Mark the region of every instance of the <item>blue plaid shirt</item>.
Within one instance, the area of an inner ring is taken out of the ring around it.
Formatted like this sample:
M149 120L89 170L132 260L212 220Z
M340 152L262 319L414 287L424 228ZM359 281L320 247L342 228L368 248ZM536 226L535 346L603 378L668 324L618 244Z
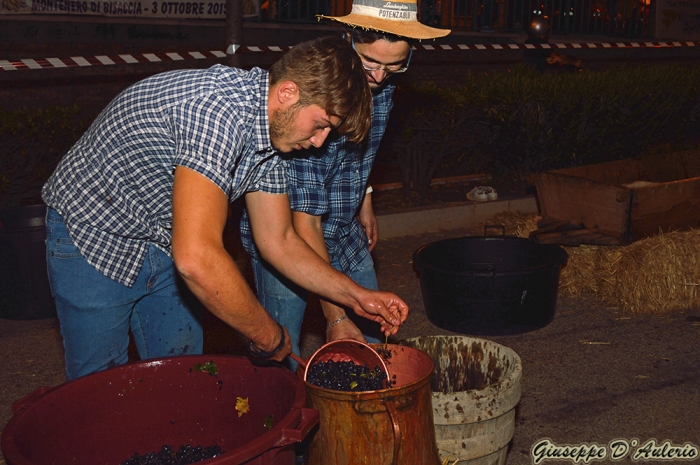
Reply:
M171 255L172 191L175 166L184 166L202 174L219 186L231 201L250 190L261 190L273 193L285 193L287 185L286 166L274 152L269 136L267 106L269 80L267 71L256 68L250 71L216 65L208 69L171 71L152 76L128 88L110 103L76 144L66 155L43 188L43 201L62 215L73 242L88 262L104 275L128 286L133 285L151 243Z
M296 157L289 160L288 165L290 203L292 210L304 212L316 216L321 216L325 240L331 258L337 260L345 274L350 274L369 252L367 236L357 216L364 198L371 169L382 137L385 131L390 111L393 106L392 98L395 86L385 85L381 91L373 96L372 124L368 138L359 145L350 142L343 136L329 142L320 149L311 149L301 157ZM241 234L244 247L253 256L259 258L259 253L254 243L247 215L245 211L241 221Z

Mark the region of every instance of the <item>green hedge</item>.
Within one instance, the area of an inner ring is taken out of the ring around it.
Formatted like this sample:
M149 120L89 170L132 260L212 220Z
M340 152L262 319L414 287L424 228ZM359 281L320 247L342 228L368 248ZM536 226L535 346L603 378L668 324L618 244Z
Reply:
M606 71L571 74L540 74L522 65L511 71L478 76L467 75L462 86L449 88L404 85L398 88L383 151L393 153L401 167L405 188L410 184L418 191L426 189L435 173L462 174L488 172L501 179L522 180L536 172L641 156L655 151L697 146L700 132L700 67L656 66L634 68L617 68Z
M509 72L465 76L463 85L446 88L433 85L400 85L395 94L395 103L379 157L393 156L401 169L404 186L425 193L435 175L487 173L504 180L522 181L534 172L641 156L657 150L672 150L697 146L700 132L700 67L654 66L633 68L617 68L606 71L571 74L540 74L522 65ZM42 109L0 110L0 208L40 202L40 189L62 156L83 133L92 119L84 117L78 107L53 107Z
M62 157L86 130L89 124L87 118L83 117L79 106L65 107L54 106L46 108L25 108L17 110L5 111L0 110L0 208L41 203L40 191L42 186L51 174Z

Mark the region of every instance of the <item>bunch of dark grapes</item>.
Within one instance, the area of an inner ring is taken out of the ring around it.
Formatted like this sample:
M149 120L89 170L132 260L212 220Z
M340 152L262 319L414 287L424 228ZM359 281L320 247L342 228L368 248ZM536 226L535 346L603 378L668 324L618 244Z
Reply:
M365 364L360 365L350 361L337 362L331 361L316 363L310 367L306 379L309 383L322 388L340 391L367 391L383 389L383 382L387 377L387 373L378 366L371 369Z
M375 348L376 352L383 358L381 359L387 360L391 359L392 355L392 351L389 349L379 348Z
M222 453L221 448L217 445L205 447L200 446L182 445L177 453L168 445L164 445L159 452L151 452L143 456L136 453L129 459L122 462L121 465L187 465L218 456Z

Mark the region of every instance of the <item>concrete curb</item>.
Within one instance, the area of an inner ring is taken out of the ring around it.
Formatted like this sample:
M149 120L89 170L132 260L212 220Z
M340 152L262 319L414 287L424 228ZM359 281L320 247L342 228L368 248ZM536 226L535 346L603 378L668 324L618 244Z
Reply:
M512 212L533 213L539 213L536 196L527 196L510 199L505 199L487 202L475 202L471 201L439 208L424 208L407 211L382 213L377 211L377 218L379 229L379 239L385 239L432 232L469 227L487 220L497 214L508 211Z

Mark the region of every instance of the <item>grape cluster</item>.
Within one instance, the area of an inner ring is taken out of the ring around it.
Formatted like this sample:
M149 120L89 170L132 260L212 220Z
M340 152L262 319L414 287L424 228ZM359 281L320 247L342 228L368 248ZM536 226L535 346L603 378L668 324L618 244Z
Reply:
M391 359L392 355L392 351L389 349L379 348L375 348L376 352L381 356L383 360L387 360Z
M307 374L306 381L314 385L322 388L340 391L367 391L383 389L384 385L383 383L388 374L377 365L371 370L366 364L360 365L350 361L335 362L333 361L326 362L318 362L311 366Z
M176 453L170 445L164 445L159 452L151 452L142 456L136 453L130 458L122 462L121 465L187 465L218 456L223 452L218 445L204 447L200 446L193 446L185 444L181 446Z

